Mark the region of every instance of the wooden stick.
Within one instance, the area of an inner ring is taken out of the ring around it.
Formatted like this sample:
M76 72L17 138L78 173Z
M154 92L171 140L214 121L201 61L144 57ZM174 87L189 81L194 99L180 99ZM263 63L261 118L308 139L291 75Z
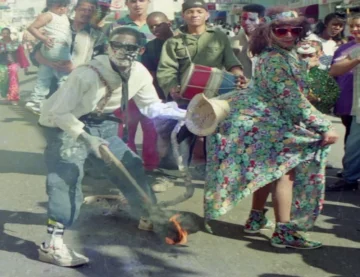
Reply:
M110 150L106 145L101 145L100 148L100 152L103 160L108 164L112 164L122 172L125 176L137 190L147 203L151 205L152 203L151 199L149 197L144 191L141 187L131 175L127 169L125 167L122 162L117 159L117 158Z

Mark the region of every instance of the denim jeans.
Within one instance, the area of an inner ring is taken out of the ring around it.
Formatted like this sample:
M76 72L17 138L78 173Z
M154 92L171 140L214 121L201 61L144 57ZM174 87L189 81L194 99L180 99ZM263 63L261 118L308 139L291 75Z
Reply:
M351 183L355 183L360 177L360 124L356 122L356 117L353 117L350 130L350 133L347 139L345 147L345 155L343 161L344 168L343 175L346 182Z
M67 73L59 72L50 67L43 65L39 65L38 75L34 89L30 97L30 101L37 103L41 103L42 101L46 99L46 98L49 93L52 81L54 77L56 77L58 81L58 86L62 86L61 85L65 80L65 79L68 74Z
M118 187L127 199L131 207L131 215L137 219L146 212L143 203L143 199L126 177L114 173L106 166L104 162L91 154L83 142L74 139L66 133L59 129L51 128L45 128L45 132L48 143L44 154L48 172L46 184L47 193L49 198L48 209L48 218L62 224L66 227L71 226L79 216L80 208L83 202L82 184L82 180L84 176L84 163L87 158L92 159L92 164L94 164L102 170L112 183ZM142 165L142 160L133 152L126 145L117 135L118 124L110 121L97 122L84 120L85 126L85 130L91 135L100 137L108 141L110 150L125 166L132 176L150 197L153 203L157 202L155 196L148 184L146 175Z

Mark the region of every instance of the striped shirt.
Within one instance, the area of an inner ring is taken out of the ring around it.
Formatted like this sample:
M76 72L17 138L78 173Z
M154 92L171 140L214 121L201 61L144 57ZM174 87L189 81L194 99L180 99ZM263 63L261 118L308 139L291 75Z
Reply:
M130 17L129 15L119 19L118 21L111 26L111 31L116 28L119 27L124 26L131 27L139 31L145 35L146 39L143 44L145 47L145 44L151 40L153 40L155 37L151 32L148 25L146 23L141 26L137 25Z

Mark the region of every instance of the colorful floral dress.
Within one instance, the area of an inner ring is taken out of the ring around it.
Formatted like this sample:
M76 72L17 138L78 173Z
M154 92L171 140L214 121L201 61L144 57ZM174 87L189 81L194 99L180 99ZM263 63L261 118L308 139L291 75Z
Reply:
M204 196L204 205L206 221L218 218L228 212L241 200L250 195L258 189L277 180L294 168L296 175L293 192L292 212L291 216L300 229L307 229L311 227L321 210L324 197L325 167L329 147L321 147L321 133L328 131L332 125L324 115L314 108L306 98L310 92L305 82L306 78L306 64L299 61L296 54L279 48L273 48L260 55L256 67L254 79L254 87L244 93L240 91L233 92L222 98L229 101L231 109L229 116L219 124L217 131L207 139L208 156L207 161L207 175ZM210 227L206 225L210 232Z

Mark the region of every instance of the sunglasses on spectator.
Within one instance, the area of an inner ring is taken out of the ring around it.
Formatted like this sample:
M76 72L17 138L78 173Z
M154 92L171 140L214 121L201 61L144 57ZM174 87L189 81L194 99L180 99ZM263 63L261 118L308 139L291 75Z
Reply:
M292 36L298 36L302 33L303 29L302 27L290 27L286 28L275 28L273 29L273 33L278 37L282 37L288 35L286 34L291 33Z
M128 44L119 42L111 41L110 40L110 45L112 49L116 50L123 49L127 51L134 52L140 49L140 46L133 44Z
M301 54L301 58L305 59L306 58L312 58L316 56L316 54L314 53L310 53L312 54Z

